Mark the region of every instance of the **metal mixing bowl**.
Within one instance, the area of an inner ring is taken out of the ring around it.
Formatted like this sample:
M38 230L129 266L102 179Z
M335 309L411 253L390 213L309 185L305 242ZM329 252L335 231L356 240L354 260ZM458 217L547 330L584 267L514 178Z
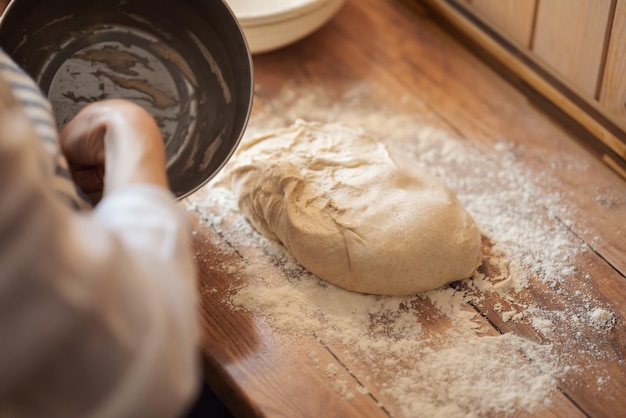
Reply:
M63 126L87 103L109 98L123 98L131 100L147 109L157 120L165 141L168 159L168 174L173 192L180 198L187 196L211 179L231 156L241 137L249 117L253 95L252 66L250 55L242 32L230 9L220 0L13 0L0 21L0 45L34 78L53 105L59 127Z

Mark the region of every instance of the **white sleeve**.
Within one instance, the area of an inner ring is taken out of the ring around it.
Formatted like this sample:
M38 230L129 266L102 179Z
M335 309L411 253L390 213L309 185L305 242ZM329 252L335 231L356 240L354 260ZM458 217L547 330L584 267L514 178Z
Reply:
M150 185L135 185L120 189L105 198L93 212L82 215L69 210L48 187L38 155L38 142L23 115L3 102L0 86L0 416L45 417L172 417L182 413L195 393L199 379L198 363L195 272L188 224L183 212L169 192Z

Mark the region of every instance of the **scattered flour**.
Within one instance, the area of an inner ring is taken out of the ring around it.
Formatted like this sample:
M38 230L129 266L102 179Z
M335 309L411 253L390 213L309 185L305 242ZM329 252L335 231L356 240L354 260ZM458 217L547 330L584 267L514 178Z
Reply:
M610 328L615 322L615 317L613 313L603 308L594 308L589 314L589 318L592 324L597 326Z
M232 309L246 309L265 319L274 330L294 336L309 335L331 349L342 363L354 373L355 383L338 377L335 363L321 366L317 357L311 357L337 392L347 400L357 396L370 396L387 408L394 404L393 416L459 417L492 415L507 416L523 410L531 413L550 403L558 393L558 380L568 374L591 374L599 389L608 382L602 371L589 369L580 359L604 356L599 337L617 323L614 314L584 292L590 277L580 273L576 264L589 248L568 229L571 221L558 193L547 191L550 175L537 176L516 162L524 151L503 139L489 154L471 142L455 138L429 121L380 109L364 109L358 106L365 91L359 85L342 97L327 98L326 92L285 90L271 102L262 104L270 111L254 114L247 135L287 125L298 118L357 125L384 139L389 148L421 165L450 185L483 232L484 261L474 278L412 297L383 297L347 292L321 281L300 267L281 245L265 239L253 230L238 210L233 193L219 186L219 178L187 200L188 208L195 211L225 239L215 244L241 252L241 264L222 266L241 278L224 297L224 303ZM491 302L494 316L488 320L503 326L525 326L538 333L534 342L510 333L499 334L476 312ZM548 308L533 297L533 292L556 301ZM280 102L280 109L290 109L276 118L271 110L272 103ZM432 323L445 324L443 332L432 332ZM576 332L586 326L591 332ZM567 357L577 351L579 356Z

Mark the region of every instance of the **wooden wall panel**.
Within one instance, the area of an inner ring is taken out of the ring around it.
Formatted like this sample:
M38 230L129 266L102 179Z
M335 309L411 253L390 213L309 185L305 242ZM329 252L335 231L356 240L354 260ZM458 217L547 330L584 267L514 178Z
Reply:
M509 37L524 47L529 48L531 43L535 11L537 0L457 0L496 29L501 33Z
M622 122L626 123L626 0L618 0L615 13L609 45L604 77L602 84L600 100L603 106L607 109Z
M537 7L537 12L534 37L532 48L533 52L541 59L589 97L597 97L600 76L607 37L607 28L614 0L539 0Z

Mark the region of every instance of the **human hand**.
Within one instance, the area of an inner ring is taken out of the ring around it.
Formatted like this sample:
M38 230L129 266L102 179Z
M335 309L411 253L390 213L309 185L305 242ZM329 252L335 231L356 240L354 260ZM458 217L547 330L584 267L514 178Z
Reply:
M115 99L93 103L82 109L60 132L61 149L70 164L74 181L87 193L99 192L103 187L105 195L124 185L135 183L149 183L168 188L166 169L166 159L164 143L158 127L153 117L141 107L129 101Z

